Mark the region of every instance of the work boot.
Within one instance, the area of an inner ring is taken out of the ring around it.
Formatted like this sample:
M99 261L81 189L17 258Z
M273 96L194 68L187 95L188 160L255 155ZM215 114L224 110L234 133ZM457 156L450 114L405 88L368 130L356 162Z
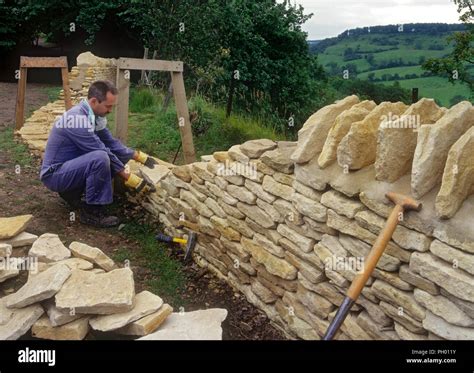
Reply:
M80 219L81 223L88 225L94 226L100 228L104 228L115 227L120 223L119 219L115 216L107 215L105 208L105 206L99 205L90 205L83 203L81 208L80 215Z
M82 190L70 190L72 191L60 192L58 193L60 196L68 205L72 210L76 210L80 208L81 204Z

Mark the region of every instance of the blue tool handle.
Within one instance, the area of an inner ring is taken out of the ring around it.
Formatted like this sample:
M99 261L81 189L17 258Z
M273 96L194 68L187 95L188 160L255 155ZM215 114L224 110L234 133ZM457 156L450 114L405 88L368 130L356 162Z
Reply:
M167 235L160 233L159 233L155 236L156 240L163 242L170 243L174 242L173 241L173 237L171 237Z

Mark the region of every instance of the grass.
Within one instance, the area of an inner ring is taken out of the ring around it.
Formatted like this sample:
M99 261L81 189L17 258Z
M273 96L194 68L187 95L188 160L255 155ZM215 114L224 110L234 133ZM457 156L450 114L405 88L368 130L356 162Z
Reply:
M172 99L166 113L162 108L163 95L155 91L151 91L147 88L132 88L130 101L129 128L129 137L128 144L132 147L156 156L171 163L181 142L176 110ZM229 118L225 118L225 109L214 106L198 95L190 98L188 103L191 116L196 118L192 123L194 144L197 157L221 150L226 150L233 145L242 143L251 139L266 138L276 140L283 140L284 136L278 133L267 123L251 117L233 113ZM174 163L178 164L183 162L181 150L180 156ZM113 128L114 122L109 120L109 126Z
M62 86L47 86L49 87L45 87L44 90L47 94L48 98L48 102L52 102L58 100L58 98L59 94L62 89Z
M456 96L460 95L469 98L470 93L468 88L459 84L455 85L450 84L446 79L439 77L422 77L414 79L405 79L405 74L416 74L421 75L425 70L421 69L420 60L421 56L426 59L443 57L452 51L452 45L448 44L446 39L449 33L435 35L419 34L378 34L374 33L370 34L354 36L342 39L337 44L330 46L322 53L318 53L318 61L329 71L329 63L337 63L340 68L348 64L354 64L358 70L357 79L367 79L372 72L377 79L386 74L392 75L399 74L401 87L409 89L415 87L419 88L420 96L434 98L443 106L450 107L451 100ZM347 48L351 48L364 56L372 55L376 63L386 62L401 59L404 64L409 63L413 65L371 70L372 68L365 58L348 61L344 61L344 53ZM381 38L399 43L396 45L382 45L375 41ZM441 50L429 50L432 45L445 47ZM378 84L391 85L394 81L378 82Z
M184 301L180 295L184 290L185 284L185 276L181 262L169 256L168 251L169 247L165 244L157 241L155 238L155 232L150 226L141 224L131 221L126 223L122 231L131 239L138 241L141 250L135 253L126 248L119 249L113 259L121 263L127 260L139 261L146 268L150 271L151 277L146 283L152 292L165 298L175 307L179 307L184 305Z
M0 129L0 150L4 151L9 153L12 161L16 165L23 167L27 167L31 166L33 159L29 152L28 147L21 143L15 141L12 127L8 127L4 129Z

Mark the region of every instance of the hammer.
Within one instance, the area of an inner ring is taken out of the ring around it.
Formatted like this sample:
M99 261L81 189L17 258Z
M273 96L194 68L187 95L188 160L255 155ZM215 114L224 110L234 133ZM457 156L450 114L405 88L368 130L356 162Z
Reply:
M197 233L190 231L187 239L176 237L169 236L161 233L158 233L155 238L159 241L169 243L178 243L185 246L185 251L184 262L188 261L191 257L197 242ZM186 222L186 224L181 224L178 228L185 226L190 227L196 228L191 222Z
M332 340L347 316L352 306L359 296L362 290L373 271L383 253L397 226L398 222L403 219L403 212L410 210L421 211L422 204L407 196L389 191L385 196L395 204L395 205L383 229L380 233L364 261L364 268L354 279L342 303L335 316L324 335L323 340Z

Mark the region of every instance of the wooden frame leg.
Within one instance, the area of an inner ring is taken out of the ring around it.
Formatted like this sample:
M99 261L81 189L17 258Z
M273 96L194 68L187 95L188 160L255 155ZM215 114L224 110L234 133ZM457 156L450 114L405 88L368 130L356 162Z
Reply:
M20 75L18 83L18 87L16 104L15 127L15 131L19 131L22 127L24 123L25 98L27 76L27 68L20 67Z
M194 148L193 139L186 96L183 76L182 72L171 72L173 91L176 107L179 127L184 154L185 163L188 164L196 161L195 149Z

